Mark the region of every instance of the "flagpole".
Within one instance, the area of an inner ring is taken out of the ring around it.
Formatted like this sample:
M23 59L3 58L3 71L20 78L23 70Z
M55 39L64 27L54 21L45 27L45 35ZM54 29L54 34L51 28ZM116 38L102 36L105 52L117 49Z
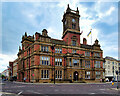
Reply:
M91 55L92 59L91 57L92 65L92 79L94 79L93 74L94 70L93 72L93 59L92 52L93 54L92 50L92 46L91 49ZM91 30L91 47L92 45L92 28Z
M91 30L91 46L92 44L92 28Z

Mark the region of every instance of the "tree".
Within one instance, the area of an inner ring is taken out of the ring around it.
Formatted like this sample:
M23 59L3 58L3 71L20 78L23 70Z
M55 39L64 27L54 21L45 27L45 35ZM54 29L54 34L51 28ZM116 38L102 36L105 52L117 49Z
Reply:
M6 77L2 74L1 77L2 79Z

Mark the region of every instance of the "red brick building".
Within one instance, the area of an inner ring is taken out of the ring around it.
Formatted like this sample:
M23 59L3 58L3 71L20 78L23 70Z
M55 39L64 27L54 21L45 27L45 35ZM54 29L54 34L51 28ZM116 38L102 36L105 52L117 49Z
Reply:
M26 78L26 82L53 82L55 76L56 83L57 81L61 82L61 81L65 82L72 81L72 82L77 81L83 81L87 82L92 81L100 81L103 77L104 70L103 65L103 52L100 47L99 41L97 40L96 39L93 45L89 45L88 46L87 41L84 37L83 42L83 44L80 43L80 34L81 36L79 24L80 20L79 10L71 10L68 4L67 9L63 16L62 23L63 21L63 31L62 40L54 39L48 36L47 31L46 29L43 29L42 34L41 34L37 32L32 36L28 36L26 32L22 39L21 44L22 42L22 48L19 48L18 57L18 72L17 70L18 81L23 81L24 78Z
M13 74L13 62L9 62L9 69L8 67L9 73L9 80L11 76L12 78Z

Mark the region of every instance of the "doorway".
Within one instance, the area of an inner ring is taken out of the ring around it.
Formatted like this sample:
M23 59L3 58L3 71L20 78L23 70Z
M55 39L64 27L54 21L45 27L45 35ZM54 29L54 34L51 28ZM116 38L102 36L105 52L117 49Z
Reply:
M22 71L22 83L24 80L24 73Z
M74 74L74 81L78 81L78 77L79 75L77 71L75 71Z

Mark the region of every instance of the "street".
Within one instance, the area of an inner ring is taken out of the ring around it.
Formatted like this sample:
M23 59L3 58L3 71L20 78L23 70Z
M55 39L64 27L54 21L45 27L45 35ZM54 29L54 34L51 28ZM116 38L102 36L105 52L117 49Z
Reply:
M54 85L54 84L45 83L39 84L41 83L31 83L17 82L3 81L1 85L2 85L2 92L0 93L5 94L7 94L2 96L6 96L8 94L9 96L13 96L17 94L17 96L19 95L23 96L24 95L30 96L34 95L34 96L42 94L40 95L44 96L48 96L48 95L52 96L53 94L67 94L65 95L69 94L68 96L71 94L80 94L78 95L82 94L81 96L83 96L83 94L90 94L93 95L98 94L102 94L104 96L110 96L112 95L110 94L114 94L112 96L116 95L119 95L120 94L120 90L117 90L116 87L116 83L112 87L111 83L98 83L94 84L90 83L92 84L80 83L58 83ZM59 95L55 95L57 96ZM11 94L12 93L14 94Z

